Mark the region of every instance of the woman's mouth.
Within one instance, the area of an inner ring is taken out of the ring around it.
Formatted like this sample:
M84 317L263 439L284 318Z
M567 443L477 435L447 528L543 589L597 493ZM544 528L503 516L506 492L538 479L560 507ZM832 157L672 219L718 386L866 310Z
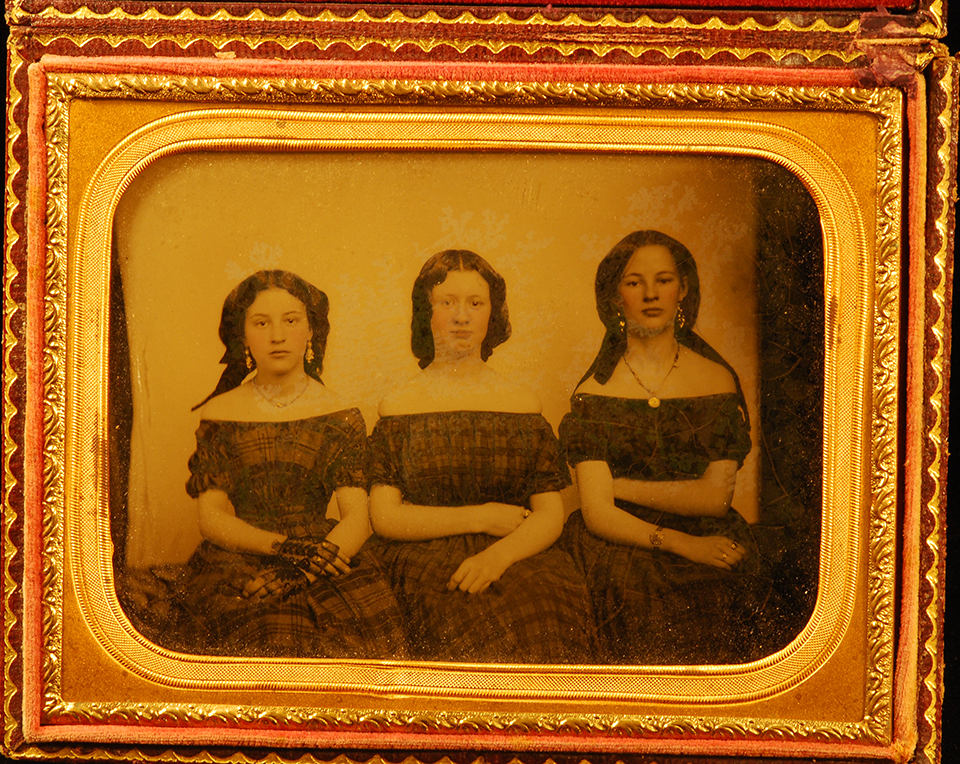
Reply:
M649 308L642 311L645 316L650 317L659 317L663 313L663 309L659 308Z

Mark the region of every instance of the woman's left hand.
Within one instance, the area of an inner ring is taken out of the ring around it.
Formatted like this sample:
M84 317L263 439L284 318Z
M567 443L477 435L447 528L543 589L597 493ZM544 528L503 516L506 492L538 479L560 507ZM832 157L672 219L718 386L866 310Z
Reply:
M717 536L702 537L682 535L683 541L671 550L695 562L730 571L743 559L747 556L747 550L740 544L728 538Z
M281 601L305 586L316 581L318 577L310 572L306 572L287 562L280 561L262 567L254 577L248 581L243 590L243 597L257 601L273 596L279 597Z
M511 563L500 551L493 547L487 549L464 560L450 579L446 589L453 591L459 589L470 594L474 594L484 591L493 582L499 579Z
M273 550L277 557L308 573L335 576L350 572L348 561L339 556L339 545L325 539L319 541L309 538L288 538L281 542L274 543Z

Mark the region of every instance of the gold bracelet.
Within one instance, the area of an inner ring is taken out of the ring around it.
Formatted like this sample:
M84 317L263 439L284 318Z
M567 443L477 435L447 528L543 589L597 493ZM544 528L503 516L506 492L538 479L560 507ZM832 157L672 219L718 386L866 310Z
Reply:
M656 550L659 550L663 543L664 538L662 526L657 526L654 532L651 533L649 538L651 546Z

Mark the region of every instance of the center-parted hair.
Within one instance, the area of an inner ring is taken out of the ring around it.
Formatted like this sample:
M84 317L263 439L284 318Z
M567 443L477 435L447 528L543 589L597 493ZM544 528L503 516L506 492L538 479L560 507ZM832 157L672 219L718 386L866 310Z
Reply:
M414 354L419 360L419 368L425 368L434 360L435 350L431 326L432 312L431 294L434 287L444 282L451 271L475 271L488 283L491 302L491 313L486 335L481 346L481 357L485 362L492 353L494 348L508 339L511 331L506 300L506 287L504 279L490 264L477 254L466 250L445 250L431 257L423 266L414 284L412 295L411 347Z
M732 374L740 401L745 423L749 428L749 418L739 378L732 366L693 329L698 316L701 299L700 281L695 259L687 247L670 236L654 230L642 230L631 233L618 242L599 264L595 284L595 294L598 314L606 329L598 354L577 387L592 375L600 384L606 384L627 348L626 320L619 291L619 286L626 268L635 252L641 247L661 245L670 252L682 283L688 291L678 305L684 316L683 326L675 322L674 331L677 341L703 356L720 364Z
M224 302L219 329L219 336L226 349L219 363L227 365L214 391L192 410L199 408L212 398L239 386L250 372L246 367L245 340L245 324L247 311L260 293L272 288L284 289L304 305L312 335L309 343L313 351L311 360L304 356L304 372L322 383L320 375L330 326L328 318L329 304L326 294L292 272L280 270L264 270L253 274L245 279L233 289Z
M695 335L692 330L698 316L700 301L700 284L696 263L690 251L680 242L667 235L655 230L643 230L631 233L618 242L599 264L596 276L595 291L597 310L606 331L599 353L583 379L593 376L603 385L608 381L627 346L626 322L619 290L619 286L627 266L636 251L643 246L663 246L670 252L682 283L688 291L679 304L685 319L683 328L675 323L674 330L679 342L692 346Z

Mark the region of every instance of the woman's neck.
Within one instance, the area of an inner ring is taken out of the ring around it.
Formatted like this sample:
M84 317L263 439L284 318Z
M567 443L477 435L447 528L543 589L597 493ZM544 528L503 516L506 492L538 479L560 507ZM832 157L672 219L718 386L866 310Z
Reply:
M296 369L287 374L281 375L272 374L259 370L253 380L253 384L262 392L272 397L280 399L300 393L308 383L308 377L304 369Z
M455 380L466 380L483 374L486 369L486 365L479 354L460 357L437 357L423 370L433 376Z
M678 342L672 331L665 331L658 335L646 337L639 337L632 335L627 336L627 348L624 354L627 359L631 361L635 359L644 361L648 363L661 363L672 362L678 351Z

